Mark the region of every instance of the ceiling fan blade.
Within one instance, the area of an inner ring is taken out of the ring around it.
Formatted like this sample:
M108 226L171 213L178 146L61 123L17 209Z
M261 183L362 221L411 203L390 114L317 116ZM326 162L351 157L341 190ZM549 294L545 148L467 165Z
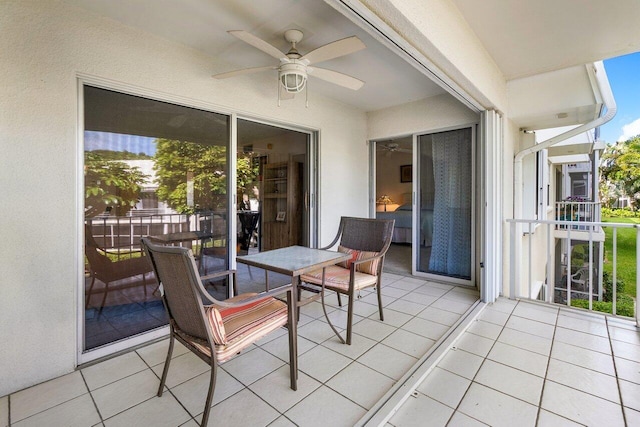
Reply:
M352 36L322 46L304 55L300 60L304 61L308 64L316 63L332 59L359 51L360 50L366 48L363 42L356 36Z
M348 88L353 90L357 90L361 88L364 84L364 82L358 79L345 74L330 70L321 68L315 68L308 67L307 71L310 76L316 77L331 83Z
M223 79L242 75L255 73L264 71L269 70L274 70L278 68L274 66L265 66L263 67L259 67L243 69L222 73L213 75L212 77L218 79Z
M286 54L282 52L278 49L265 41L257 37L252 34L242 30L232 30L227 32L228 33L245 42L277 59L287 59Z

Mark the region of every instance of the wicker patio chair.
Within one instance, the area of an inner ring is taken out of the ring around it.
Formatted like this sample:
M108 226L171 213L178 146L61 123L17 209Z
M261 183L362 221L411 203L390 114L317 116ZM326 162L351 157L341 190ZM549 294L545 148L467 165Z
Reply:
M333 247L339 242L338 251L352 254L351 260L326 268L323 288L323 273L321 269L301 276L301 288L312 291L324 293L325 288L336 292L341 306L340 293L349 296L346 340L335 331L343 342L350 345L352 338L353 307L358 291L365 288L375 286L377 291L380 320L384 320L381 295L381 276L385 255L391 243L395 220L387 220L346 217L342 217L337 235L331 243L322 249L329 249ZM324 295L321 302L324 306Z
M99 311L101 313L105 305L111 282L117 282L134 276L141 275L145 296L147 295L147 288L146 275L152 271L151 265L143 256L139 256L113 261L107 255L107 250L99 245L93 237L91 225L85 224L85 254L89 264L91 280L89 288L86 292L86 299L85 308L88 308L96 279L102 281L105 285Z
M203 287L202 280L225 276L235 281L235 271L230 270L217 272L208 276L200 277L192 252L188 248L154 245L146 238L142 238L142 245L153 266L156 276L161 284L161 296L169 317L170 335L169 347L157 395L161 397L168 372L175 339L211 366L210 382L201 425L207 425L215 387L217 365L230 359L241 351L266 335L290 323L291 286L284 286L261 294L249 293L239 295L224 301L219 301L211 297ZM291 337L291 328L289 328L290 345L289 350L292 384L292 388L295 384L296 353L294 355ZM273 297L287 292L287 303Z

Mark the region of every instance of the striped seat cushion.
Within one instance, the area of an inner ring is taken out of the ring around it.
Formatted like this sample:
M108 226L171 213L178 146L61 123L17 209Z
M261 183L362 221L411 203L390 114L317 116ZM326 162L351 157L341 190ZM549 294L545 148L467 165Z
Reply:
M336 265L334 266L326 267L325 285L326 289L339 290L346 292L349 290L350 270ZM354 277L354 287L356 290L376 285L377 281L377 277L369 274L356 271ZM322 284L322 269L318 269L301 276L301 280L304 282L320 285Z
M280 300L270 297L266 297L238 307L223 307L212 305L204 308L211 327L215 344L215 353L219 362L223 362L247 346L273 331L287 324L287 305ZM226 302L238 302L253 297L256 293L247 293L231 298ZM209 354L208 348L199 343L194 342L195 345L207 354Z
M346 253L351 255L350 259L337 264L340 267L348 269L354 261L358 261L379 255L379 252L363 251L353 249L340 245L338 248L338 252ZM360 272L372 275L378 275L378 268L381 262L381 257L373 260L356 265L356 270Z

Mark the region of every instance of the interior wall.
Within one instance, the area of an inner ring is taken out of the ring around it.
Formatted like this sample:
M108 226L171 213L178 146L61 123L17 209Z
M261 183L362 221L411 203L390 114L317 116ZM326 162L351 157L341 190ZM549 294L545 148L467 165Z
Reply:
M412 153L397 152L388 153L381 151L377 151L376 156L376 193L374 196L376 200L383 195L387 195L394 203L387 206L387 211L393 211L402 204L404 203L403 196L406 193L411 193L412 189L412 182L407 182L403 183L400 179L400 167L404 165L412 165ZM376 205L376 211L384 211L384 205Z
M435 130L479 122L479 115L470 110L448 94L443 94L417 101L367 113L368 121L368 140L376 140L417 133L424 133Z
M237 112L245 115L320 131L320 244L327 244L333 236L341 215L368 216L368 161L366 116L364 112L313 94L309 108L304 108L304 97L277 105L275 83L270 76L249 76L225 80L211 79L216 60L199 52L58 1L0 1L0 58L0 114L3 119L0 125L0 181L5 195L1 220L2 297L0 301L0 396L72 371L76 366L78 302L82 297L77 287L82 266L81 210L82 202L82 154L78 118L78 75L84 75L111 82L116 86L219 112Z

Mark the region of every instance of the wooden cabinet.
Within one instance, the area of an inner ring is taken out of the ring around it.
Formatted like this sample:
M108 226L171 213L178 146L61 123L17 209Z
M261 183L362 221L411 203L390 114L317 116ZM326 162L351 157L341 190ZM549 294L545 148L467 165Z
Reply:
M269 250L294 245L301 245L302 238L302 163L293 161L274 163L267 163L264 168L262 199L262 250Z

